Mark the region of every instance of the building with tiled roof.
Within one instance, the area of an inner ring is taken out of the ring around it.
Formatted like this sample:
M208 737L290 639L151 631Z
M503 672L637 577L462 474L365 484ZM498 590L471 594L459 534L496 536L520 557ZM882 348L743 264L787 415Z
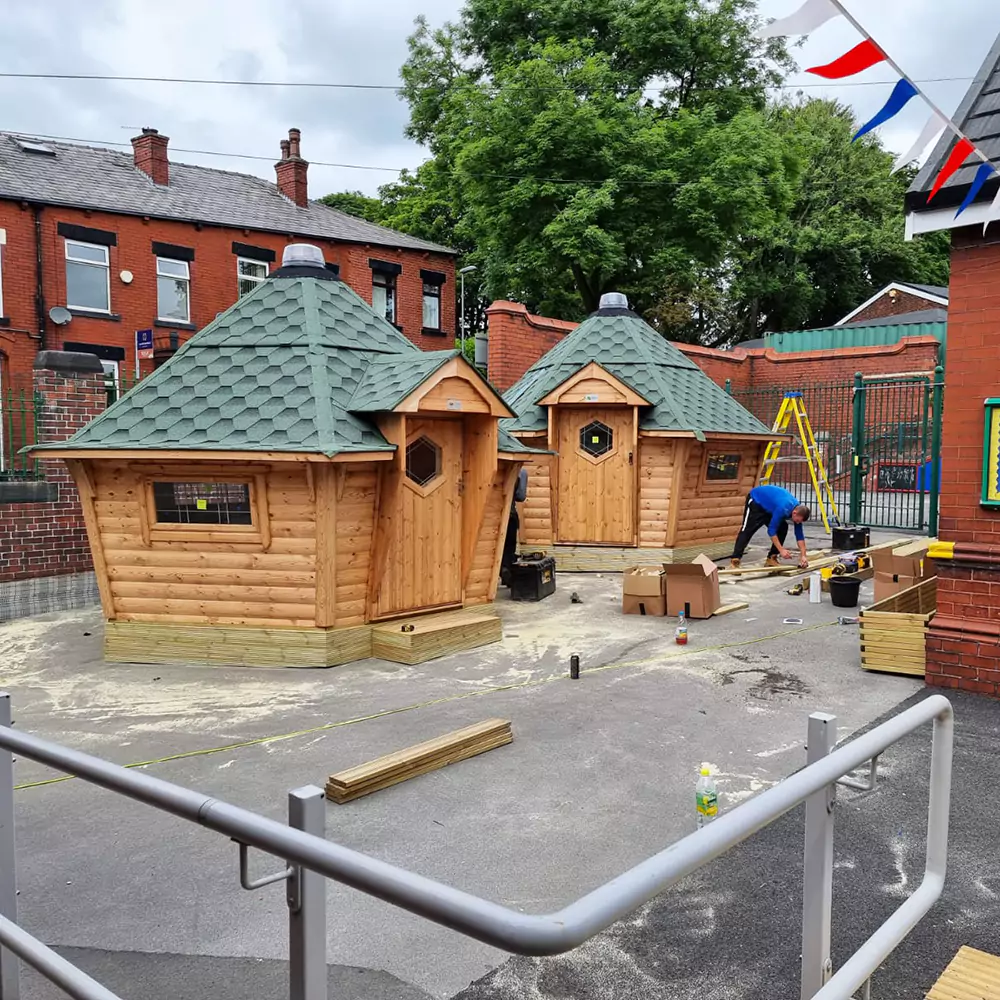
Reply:
M745 498L756 479L770 431L680 351L626 307L623 296L606 296L601 308L536 362L504 396L516 416L502 421L504 429L527 445L557 453L554 457L536 457L529 467L529 487L521 524L522 547L554 551L566 566L582 557L567 550L580 546L607 546L604 555L595 549L586 556L587 568L606 568L635 561L637 548L656 561L682 561L703 551L715 555L731 547L741 520Z
M455 338L455 256L452 249L355 218L308 197L308 163L301 155L299 131L293 128L282 142L274 184L252 175L169 161L168 139L151 128L132 139L132 152L0 132L0 389L29 385L32 360L39 349L94 353L102 362L113 390L149 372L189 338L267 277L287 244L305 239L318 245L342 280L416 345L425 350L451 349ZM145 332L136 357L136 330Z

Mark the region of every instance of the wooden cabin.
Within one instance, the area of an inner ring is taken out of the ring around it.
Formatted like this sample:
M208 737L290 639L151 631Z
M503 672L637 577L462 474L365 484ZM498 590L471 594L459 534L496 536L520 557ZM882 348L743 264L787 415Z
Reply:
M623 295L604 296L600 309L530 368L504 398L518 416L504 419L501 426L526 445L556 454L530 456L527 499L520 508L519 549L554 554L561 570L612 570L642 562L687 561L702 552L714 557L729 554L741 523L746 495L756 483L766 445L774 434L629 308Z
M45 451L65 459L79 487L107 627L106 658L119 661L217 661L236 664L331 665L380 653L379 627L398 648L400 631L411 647L397 656L416 663L420 644L439 653L455 647L453 635L466 636L468 646L500 638L499 622L490 612L515 483L526 449L498 426L513 413L458 351L422 352L325 267L319 248L293 244L280 269L189 341L174 357L72 438ZM452 613L401 631L395 618L447 611Z

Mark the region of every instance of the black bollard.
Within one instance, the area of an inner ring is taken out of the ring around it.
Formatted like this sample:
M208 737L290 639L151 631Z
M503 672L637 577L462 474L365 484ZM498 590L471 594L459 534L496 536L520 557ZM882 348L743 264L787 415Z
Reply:
M580 675L580 659L578 655L575 654L570 657L570 679L579 679Z

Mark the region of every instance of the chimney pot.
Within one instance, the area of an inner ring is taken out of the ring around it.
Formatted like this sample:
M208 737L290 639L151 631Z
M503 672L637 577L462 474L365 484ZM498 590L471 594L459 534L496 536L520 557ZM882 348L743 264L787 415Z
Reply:
M166 186L169 182L169 164L167 152L169 137L161 135L155 128L143 127L140 135L131 139L134 152L134 163L137 168L149 176L156 185Z
M308 207L307 176L308 162L301 157L300 150L301 131L292 127L288 132L289 138L280 140L282 157L275 165L278 188L283 195L300 207Z

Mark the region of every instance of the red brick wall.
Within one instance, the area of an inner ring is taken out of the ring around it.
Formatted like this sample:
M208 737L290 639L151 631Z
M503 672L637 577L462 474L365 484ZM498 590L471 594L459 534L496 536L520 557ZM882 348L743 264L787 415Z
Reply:
M914 312L943 308L940 304L919 296L905 292L897 292L894 299L887 293L881 296L877 300L853 317L849 322L854 323L870 320L881 319Z
M117 319L75 315L69 324L57 328L46 318L46 348L62 349L64 341L125 348L125 369L130 378L134 376L134 330L153 327L155 336L165 338L178 324L156 322L156 261L151 249L152 240L195 249L195 259L191 264L191 322L199 330L237 299L237 267L231 244L236 241L274 250L278 267L285 245L306 240L321 247L328 262L340 264L342 278L367 301L371 301L370 257L400 263L404 269L397 279L398 298L397 321L406 336L424 349L452 348L456 329L454 258L449 255L316 240L310 238L208 226L46 206L41 212L45 309L66 304L64 240L57 232L58 223L64 222L117 233L117 246L110 248L111 312ZM7 231L0 261L5 327L0 325L0 348L7 385L30 387L32 361L39 348L35 293L37 279L34 222L31 209L18 202L0 200L0 228ZM447 274L442 291L442 326L445 336L422 335L422 268ZM134 281L126 286L119 276L124 269L133 272ZM152 370L152 361L143 363L143 375ZM194 332L181 329L181 343Z
M47 481L57 485L58 498L51 502L0 504L0 582L84 572L92 569L91 556L77 490L62 460L40 461L42 475ZM40 396L38 431L39 443L64 440L103 411L108 401L102 376L87 375L71 376L46 370L35 371L35 390Z
M984 442L984 399L997 396L997 332L1000 327L1000 290L996 278L1000 264L1000 246L984 242L980 234L960 231L954 234L947 356L947 380L942 429L942 479L939 538L955 543L954 560L938 560L938 609L927 636L927 683L967 689L995 696L1000 692L1000 510L980 506Z
M739 349L723 351L685 344L675 345L721 387L730 379L733 391L754 389L783 388L805 384L849 382L858 370L864 375L884 375L908 372L931 372L938 363L939 344L934 337L911 337L889 346L816 351L787 354L770 349ZM572 330L576 324L530 315L523 305L509 302L495 302L487 310L489 325L489 378L498 389L505 391L518 381L525 371Z

